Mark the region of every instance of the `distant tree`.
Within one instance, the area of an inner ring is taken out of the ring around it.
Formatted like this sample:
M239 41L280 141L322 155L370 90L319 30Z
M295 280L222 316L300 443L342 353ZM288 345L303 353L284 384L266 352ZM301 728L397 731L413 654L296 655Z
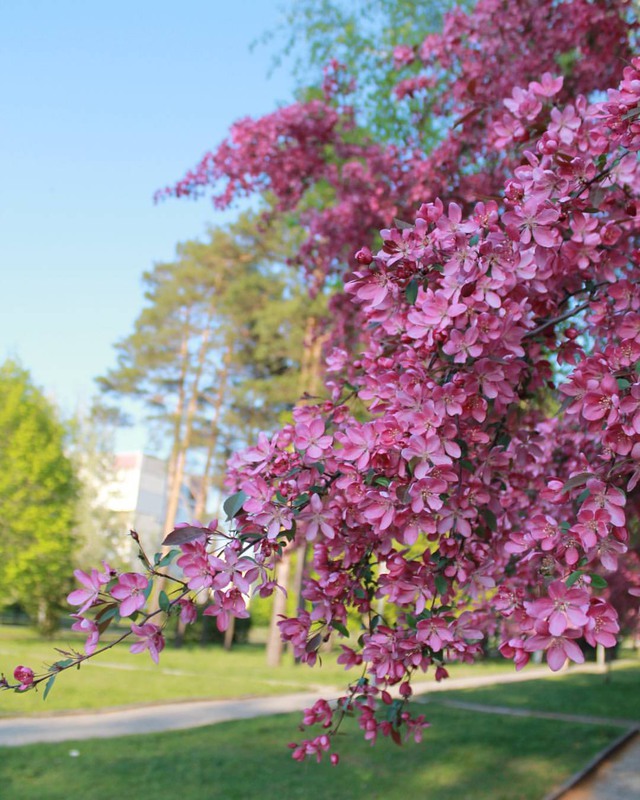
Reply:
M406 144L407 138L416 138L416 119L420 118L421 140L437 137L437 125L431 115L425 114L424 92L419 91L404 104L397 103L398 59L393 57L395 48L418 48L427 34L441 29L443 13L455 6L469 7L468 0L455 3L451 0L290 0L285 6L282 22L262 37L264 43L280 45L279 53L274 60L274 67L286 61L291 67L298 84L298 95L308 98L314 87L320 88L326 79L325 69L330 62L336 61L344 65L345 87L354 79L350 92L359 123L378 139Z
M158 434L157 439L169 451L169 485L164 529L170 530L176 523L177 500L187 467L202 476L195 513L205 516L207 491L213 482L220 485L228 452L252 441L260 430L274 430L302 393L299 380L308 318L321 314L326 304L322 296L310 303L302 279L285 263L292 246L285 222L264 231L255 215L243 215L229 228L211 228L206 241L189 241L178 246L175 262L158 264L144 276L147 303L136 319L133 332L116 345L118 364L98 381L102 389L112 396L140 401Z
M72 580L74 544L73 527L77 485L71 462L65 453L65 430L57 418L56 411L32 381L29 372L10 359L0 366L0 582L3 588L2 602L19 602L33 618L41 632L50 633L55 627L59 612L66 607L64 600Z
M77 546L74 561L77 566L84 569L104 560L115 566L123 566L124 549L130 543L122 534L124 528L121 514L110 509L109 498L110 488L116 485L115 444L115 435L117 427L122 424L122 417L96 399L87 412L78 412L70 424L70 445L69 452L79 484L75 515L75 531Z

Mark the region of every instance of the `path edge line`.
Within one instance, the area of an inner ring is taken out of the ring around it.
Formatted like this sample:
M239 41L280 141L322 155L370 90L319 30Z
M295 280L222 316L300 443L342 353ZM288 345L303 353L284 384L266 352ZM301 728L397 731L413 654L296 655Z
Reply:
M620 735L588 761L586 765L567 779L564 783L544 796L543 800L560 800L566 792L575 787L586 777L597 769L603 761L614 754L634 738L640 734L640 726L634 725Z

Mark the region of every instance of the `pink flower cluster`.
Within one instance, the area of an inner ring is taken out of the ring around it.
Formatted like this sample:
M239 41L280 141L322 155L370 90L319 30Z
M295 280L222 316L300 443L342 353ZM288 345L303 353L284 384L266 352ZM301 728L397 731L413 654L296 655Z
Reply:
M270 191L278 210L298 210L307 237L298 258L319 287L328 271L342 273L345 291L332 298L334 321L323 402L294 408L292 422L231 459L229 469L231 535L195 524L176 529L166 539L180 573L169 575L173 590L160 594L160 610L143 611L163 559L153 562L146 573L77 572L82 587L68 597L79 608L74 628L87 634L86 655L96 652L101 632L112 617L131 618L135 653L147 649L156 661L164 643L156 614L176 612L192 623L197 597L224 630L232 616L246 616L250 593L267 596L277 588L274 571L284 548L310 547L313 555L303 588L304 608L280 622L281 635L301 661L316 663L320 646L333 635L353 634L342 646L339 663L366 670L334 708L321 700L305 713L304 724L321 726L321 734L292 746L294 759L327 755L343 714L356 713L364 738L419 739L427 721L406 709L413 674L432 671L437 681L447 677L446 664L478 658L489 637L521 669L535 651L543 652L552 671L584 659L583 645L612 647L622 629L637 626L640 573L636 521L640 507L640 164L640 59L633 59L620 76L622 58L600 59L600 51L630 56L625 3L480 0L469 14L457 9L446 16L442 35L430 35L419 49L395 48L398 70L424 65L413 90L426 92L425 112L456 123L428 155L420 150L418 132L405 152L354 136L354 112L336 100L345 81L339 64L327 70L325 98L284 108L260 120L244 120L233 127L230 138L169 192L178 195L201 193L215 182L220 205L253 191ZM304 203L306 191L320 183L331 187L335 202L322 209ZM22 666L15 677L24 689L40 680ZM560 75L556 54L576 54ZM616 84L603 101L593 91L608 88L601 80ZM373 247L373 228L381 230L382 247Z

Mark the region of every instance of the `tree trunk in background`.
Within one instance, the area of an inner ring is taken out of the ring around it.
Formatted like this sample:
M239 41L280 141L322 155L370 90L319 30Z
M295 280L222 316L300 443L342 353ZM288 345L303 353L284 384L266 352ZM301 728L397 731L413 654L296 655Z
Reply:
M219 436L219 422L220 414L225 395L232 354L231 347L228 347L224 356L222 369L218 376L218 390L214 400L210 425L211 431L205 463L197 493L195 509L195 518L204 523L203 517L206 512L208 491L211 479L211 470L214 463Z
M322 348L327 336L321 334L320 320L313 316L309 316L306 324L300 374L299 392L301 396L309 395L316 396L320 389ZM297 598L297 608L303 608L302 587L307 548L306 540L298 550L298 560L291 584L290 583L292 549L289 545L283 553L282 557L276 568L276 582ZM276 590L267 643L267 665L273 668L280 665L284 648L277 625L280 615L286 614L286 598L282 592Z
M223 646L226 651L230 651L232 648L235 630L235 617L230 617L228 626L224 633L224 639Z
M206 361L211 333L211 316L210 314L201 335L201 339L197 357L196 368L190 391L188 402L184 415L184 423L182 427L182 435L175 450L176 454L175 462L170 484L164 523L163 538L175 527L182 485L184 478L187 454L190 447L194 421L199 397L199 386ZM166 578L156 578L149 600L149 607L152 612L159 609L159 596L166 584ZM170 548L160 548L163 555Z
M286 615L286 610L287 598L284 592L276 590L273 596L274 597L273 608L267 644L266 651L266 660L268 666L274 668L279 666L281 662L283 651L283 642L279 634L278 622L281 615ZM288 588L290 568L290 554L287 548L276 568L276 580L278 584L284 588Z

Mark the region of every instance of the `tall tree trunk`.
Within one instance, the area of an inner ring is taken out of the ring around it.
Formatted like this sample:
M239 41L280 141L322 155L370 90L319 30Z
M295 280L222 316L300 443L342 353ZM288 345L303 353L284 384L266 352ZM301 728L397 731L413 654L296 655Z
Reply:
M225 352L222 369L218 375L218 390L214 400L210 425L210 435L205 463L196 497L195 514L196 519L201 520L206 511L207 498L212 468L219 438L219 424L220 414L224 400L232 354L232 350L229 345Z
M189 356L189 341L191 329L190 324L191 312L187 309L184 314L184 324L180 348L180 375L178 383L178 396L174 413L174 419L171 450L169 457L167 471L167 493L171 490L174 482L177 462L182 434L183 417L186 399L186 384L190 361ZM165 524L162 531L162 536L166 535L166 512L165 514Z
M195 374L192 382L188 401L184 414L184 423L182 427L182 434L177 449L172 479L170 484L164 523L163 537L171 531L175 526L181 491L184 479L187 454L190 446L199 395L199 386L207 356L211 331L212 311L207 318L206 324L202 332L200 344L198 351ZM158 578L155 582L149 601L149 607L151 611L156 611L159 607L159 597L166 584L166 579ZM166 552L168 548L162 548L161 552Z
M300 395L317 395L320 389L322 348L326 337L320 334L319 319L314 316L309 316L306 322L300 373L299 388ZM276 568L276 582L297 598L298 607L303 604L302 587L307 546L305 541L298 551L298 564L293 577L293 584L289 584L292 550L291 546L286 547ZM271 667L277 666L281 663L283 648L278 626L279 616L286 612L286 596L276 590L267 643L267 664Z
M234 638L236 618L232 616L229 620L228 626L224 633L223 646L226 651L230 651L232 648Z
M286 615L286 596L284 592L276 590L273 596L274 597L273 608L267 643L266 656L267 665L273 668L278 667L281 663L283 651L283 642L281 638L278 623L281 615ZM285 589L288 585L289 581L290 563L290 552L286 551L290 548L286 548L282 558L278 563L276 569L276 582Z

